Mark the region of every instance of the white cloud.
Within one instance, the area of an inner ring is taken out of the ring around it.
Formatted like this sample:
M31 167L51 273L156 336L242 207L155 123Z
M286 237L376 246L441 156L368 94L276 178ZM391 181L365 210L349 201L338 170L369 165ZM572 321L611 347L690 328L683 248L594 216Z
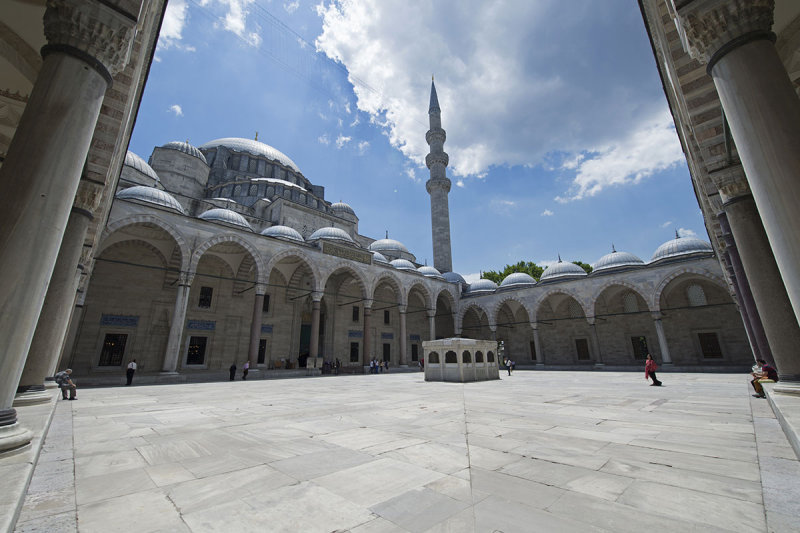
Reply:
M330 143L330 139L327 133L322 135L318 137L318 142L324 145L329 145Z
M517 202L510 200L500 199L494 198L489 203L490 210L491 209L499 214L510 214L510 211L517 207Z
M548 209L545 209L541 214L541 216L553 216L554 214L554 212Z
M474 283L482 278L480 273L471 273L462 276L468 284L469 283Z
M295 0L291 2L286 2L283 4L283 8L288 14L292 14L298 9L299 5L299 0Z
M618 47L597 47L599 30L620 34L617 22L630 8L602 6L603 16L598 17L591 0L575 0L568 11L556 0L529 2L432 2L425 0L339 0L319 3L316 10L322 18L322 32L315 41L316 48L345 66L357 98L357 109L368 114L371 122L382 127L392 146L421 166L428 151L420 125L428 125L427 106L430 87L427 77L415 73L434 72L450 158L449 173L456 178L484 174L491 166L541 165L552 152L564 154L560 171L574 173L577 181L564 197L569 200L592 195L610 184L631 184L683 158L674 131L668 128L667 106L653 77L652 63L632 65L620 63ZM657 150L651 158L642 154L648 147ZM640 140L625 131L654 137ZM442 26L441 20L453 22Z
M540 261L535 261L536 264L541 267L546 268L553 265L558 263L558 261L556 260L538 260Z
M660 225L661 228L666 228L672 225L674 223L671 221L667 221Z
M681 237L697 237L697 233L694 231L690 229L682 228L680 228L676 231L678 231L678 235Z
M369 148L370 144L368 141L360 141L357 146L359 154L362 155L365 153L368 148Z
M336 138L335 143L338 149L341 149L345 144L349 143L352 139L352 137L339 134L340 135Z
M171 0L167 5L159 35L158 46L159 51L166 50L173 47L187 52L192 52L196 51L196 47L189 45L184 45L179 42L183 39L183 29L186 24L188 13L188 9L187 0ZM155 60L160 62L160 57Z
M247 19L249 12L249 7L256 0L200 0L200 6L204 7L214 3L224 10L224 15L220 17L218 21L214 23L214 27L220 27L220 22L222 28L235 34L243 41L247 44L254 47L259 47L262 41L260 34L261 28L256 24L252 24L248 28ZM171 4L175 0L169 0Z
M361 123L358 115L357 112L354 119L350 124L350 127L354 127Z
M168 112L170 112L174 113L176 117L180 117L183 116L183 112L181 106L177 104L174 104L167 109Z
M344 107L347 114L351 114L351 107L349 102L346 102Z
M338 118L337 121L339 127L341 128L343 125L343 120L342 118Z
M465 183L463 179L458 179L456 182L456 186L462 188L466 187L465 186Z

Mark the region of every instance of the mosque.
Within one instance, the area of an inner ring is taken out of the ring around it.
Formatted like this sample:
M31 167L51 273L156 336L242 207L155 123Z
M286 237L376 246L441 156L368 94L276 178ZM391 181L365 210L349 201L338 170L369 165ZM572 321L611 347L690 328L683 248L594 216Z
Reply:
M311 182L289 156L258 140L220 137L195 147L187 142L171 142L154 149L148 161L128 151L116 194L90 276L79 296L74 329L64 361L79 376L118 380L129 361L136 358L141 376L188 379L197 374L217 374L249 360L251 372L321 367L324 361L339 359L345 370L361 372L371 359L385 360L392 367L418 367L424 341L457 336L502 342L504 354L520 364L548 368L592 368L602 366L641 366L647 352L664 362L689 368L747 368L753 360L747 337L711 244L696 238L677 236L661 245L647 262L631 254L615 250L596 261L592 274L567 261L547 267L539 282L521 272L505 278L499 287L485 278L469 285L451 266L446 142L436 90L432 81L429 110L428 157L434 266L422 266L406 245L390 238L375 239L359 233L359 218L350 204L326 201L324 187Z

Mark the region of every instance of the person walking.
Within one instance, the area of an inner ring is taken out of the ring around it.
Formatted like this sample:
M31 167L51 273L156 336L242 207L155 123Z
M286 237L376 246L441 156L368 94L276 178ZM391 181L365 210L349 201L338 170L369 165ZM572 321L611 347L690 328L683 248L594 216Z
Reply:
M137 366L136 359L134 359L127 365L126 376L126 386L130 386L132 384L132 380L134 376L135 371L137 370Z
M249 368L250 366L249 361L246 361L243 366L243 374L242 379L245 380L247 379L248 371L249 373Z
M234 381L237 368L235 361L229 368L229 379L230 381Z
M661 386L662 382L658 380L656 375L657 365L650 354L648 353L646 357L645 372L645 379L651 378L653 382L650 386Z

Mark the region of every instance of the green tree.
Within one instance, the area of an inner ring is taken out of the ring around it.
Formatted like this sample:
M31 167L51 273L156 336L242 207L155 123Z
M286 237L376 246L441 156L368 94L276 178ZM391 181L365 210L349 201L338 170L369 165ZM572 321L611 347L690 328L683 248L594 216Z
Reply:
M590 274L593 270L592 266L581 261L573 261L572 263L581 267L588 274Z
M504 269L498 272L492 270L483 272L482 278L491 280L499 285L507 276L513 273L520 272L526 273L532 277L537 281L539 281L544 270L544 268L531 261L521 261L512 265L505 265ZM592 272L592 266L581 261L573 261L573 263L579 266L587 272L587 274Z

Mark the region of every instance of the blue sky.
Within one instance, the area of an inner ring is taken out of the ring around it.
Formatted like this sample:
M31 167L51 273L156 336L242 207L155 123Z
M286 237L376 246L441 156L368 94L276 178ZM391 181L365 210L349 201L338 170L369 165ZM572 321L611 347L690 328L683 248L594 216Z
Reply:
M432 263L429 197L426 192L425 138L431 74L435 74L450 159L448 174L454 185L449 196L454 269L471 279L481 270L500 270L506 264L529 259L545 266L558 258L594 263L614 246L648 260L657 247L676 232L707 237L636 0L518 0L509 2L404 0L171 0L129 148L147 160L154 146L181 139L197 145L219 137L255 137L288 155L311 182L326 186L326 200L350 203L359 217L359 233L381 239L385 232L404 243L421 262Z

